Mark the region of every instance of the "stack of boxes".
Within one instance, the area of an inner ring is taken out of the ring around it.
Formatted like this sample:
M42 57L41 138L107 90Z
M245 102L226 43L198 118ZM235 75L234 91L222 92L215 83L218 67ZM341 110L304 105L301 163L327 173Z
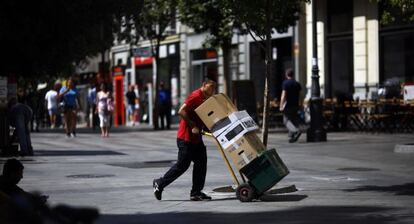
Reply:
M275 149L266 150L266 148L254 131L259 128L246 111L239 111L227 96L223 94L218 94L209 98L195 110L197 114L211 132L217 141L231 159L236 168L248 179L250 184L255 188L257 194L261 194L269 189L273 186L290 172L278 155Z
M239 170L256 158L260 154L267 150L255 132L259 128L246 111L239 111L227 96L223 94L218 94L211 97L198 107L195 111L206 126L212 133L226 153L231 159L233 163Z

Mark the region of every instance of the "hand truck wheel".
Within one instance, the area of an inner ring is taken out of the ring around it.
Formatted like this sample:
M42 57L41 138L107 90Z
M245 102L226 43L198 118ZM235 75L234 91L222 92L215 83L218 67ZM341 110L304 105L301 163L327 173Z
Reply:
M256 199L256 193L254 188L252 187L247 183L242 183L244 184L239 185L236 190L236 195L237 199L238 199L242 202L251 202L255 197Z

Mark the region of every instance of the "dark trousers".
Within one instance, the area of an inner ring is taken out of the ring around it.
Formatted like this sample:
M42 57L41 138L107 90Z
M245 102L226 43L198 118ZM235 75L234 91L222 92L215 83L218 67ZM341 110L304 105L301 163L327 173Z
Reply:
M159 116L161 123L161 129L164 129L165 127L164 122L164 118L166 122L166 128L169 129L170 129L171 117L171 107L167 105L161 105L160 108L160 112Z
M20 147L21 149L21 153L25 154L26 155L31 155L33 154L33 150L31 142L30 134L29 125L31 118L32 117L28 117L23 114L20 114L16 115L15 127L15 131L19 140Z
M299 117L298 112L298 108L285 108L285 111L284 109L283 113L284 124L288 130L288 135L290 138L294 136L293 135L299 131L300 118Z
M158 180L159 185L162 190L164 188L174 181L184 173L189 167L192 161L194 163L193 167L192 184L191 195L196 194L200 192L204 187L206 175L207 167L207 161L206 148L203 142L201 142L198 144L193 144L189 142L184 141L180 139L177 139L178 153L178 159L176 164L175 164L167 171L163 177Z

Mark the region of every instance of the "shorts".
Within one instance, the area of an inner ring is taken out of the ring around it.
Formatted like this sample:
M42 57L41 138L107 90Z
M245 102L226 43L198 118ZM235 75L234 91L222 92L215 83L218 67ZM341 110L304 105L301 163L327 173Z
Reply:
M131 104L128 104L127 109L127 113L130 115L132 115L135 109L135 106Z
M50 108L49 110L48 108L48 112L49 116L56 115L57 113L57 108Z
M66 113L67 112L71 112L75 110L76 110L76 106L69 105L65 105L64 108L64 112Z

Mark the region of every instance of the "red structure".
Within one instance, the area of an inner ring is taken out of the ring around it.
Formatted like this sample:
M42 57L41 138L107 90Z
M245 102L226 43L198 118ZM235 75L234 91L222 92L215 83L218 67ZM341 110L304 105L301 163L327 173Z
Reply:
M122 66L118 66L113 68L113 86L114 108L114 126L118 128L118 125L125 125L125 115L124 94L124 69Z

